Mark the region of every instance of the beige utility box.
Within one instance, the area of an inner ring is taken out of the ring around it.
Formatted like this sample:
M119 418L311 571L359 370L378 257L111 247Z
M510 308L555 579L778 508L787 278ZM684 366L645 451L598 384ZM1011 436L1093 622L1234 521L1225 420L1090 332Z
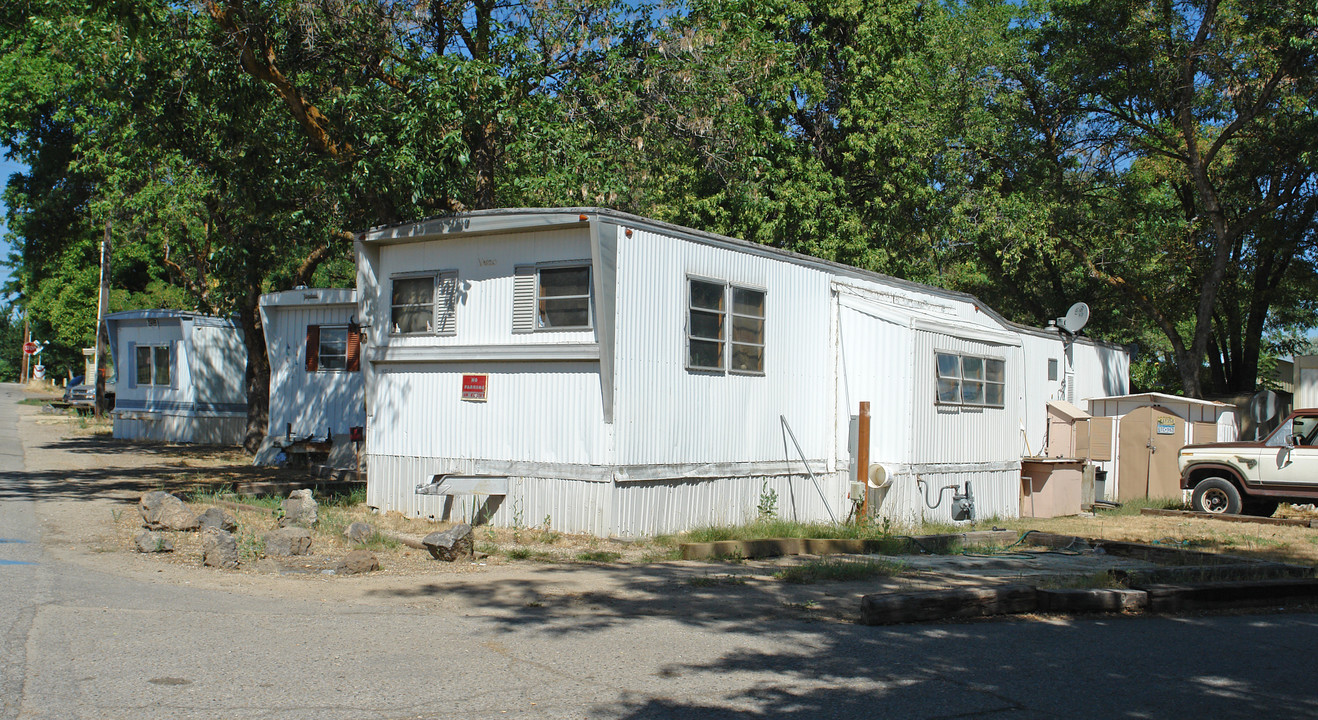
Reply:
M1056 400L1047 402L1048 426L1046 456L1052 458L1070 458L1103 461L1112 460L1113 428L1113 419L1105 417L1094 417L1067 401Z

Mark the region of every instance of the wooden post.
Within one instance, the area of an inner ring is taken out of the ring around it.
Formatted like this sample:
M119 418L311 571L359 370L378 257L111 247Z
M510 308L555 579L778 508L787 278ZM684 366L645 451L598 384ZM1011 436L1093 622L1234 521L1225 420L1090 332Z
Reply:
M870 402L862 401L859 405L857 454L856 459L856 480L861 483L863 488L861 518L868 519L868 478L870 435Z

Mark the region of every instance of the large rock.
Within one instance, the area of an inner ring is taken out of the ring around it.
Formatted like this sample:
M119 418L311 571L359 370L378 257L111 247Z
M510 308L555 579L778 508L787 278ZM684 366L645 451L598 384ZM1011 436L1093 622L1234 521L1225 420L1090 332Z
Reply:
M135 545L138 551L142 553L148 553L171 552L175 549L172 539L160 533L147 530L144 530L137 534L134 540Z
M289 497L282 502L282 507L284 515L280 522L281 527L296 526L311 528L318 520L318 505L314 498L310 489L299 489L291 492Z
M205 566L216 567L228 569L237 568L239 563L237 545L236 540L232 533L217 528L208 528L202 532L203 552L203 562Z
M312 541L310 532L305 528L292 526L277 529L267 533L263 536L266 555L292 556L308 554Z
M380 569L380 564L374 553L363 549L358 549L352 551L339 562L335 569L337 574L344 575L362 574Z
M210 507L197 517L201 528L214 528L223 530L231 533L237 530L238 524L235 518L227 512L215 507Z
M178 531L197 530L200 524L195 514L178 498L164 491L155 491L144 494L139 501L139 509L146 527L153 530L174 530Z
M473 549L472 527L464 523L445 531L432 533L423 538L422 542L436 559L452 562L463 556L471 556Z
M362 543L366 542L375 535L375 529L369 524L364 522L353 522L344 530L344 536L352 542Z

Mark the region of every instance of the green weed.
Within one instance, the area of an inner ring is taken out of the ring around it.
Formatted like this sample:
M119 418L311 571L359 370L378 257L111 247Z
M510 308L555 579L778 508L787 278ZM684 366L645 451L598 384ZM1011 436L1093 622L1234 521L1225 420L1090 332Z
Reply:
M623 557L621 553L610 551L594 550L577 553L576 560L583 562L600 562L604 563L617 561Z
M538 551L523 547L516 547L507 551L507 558L514 560L538 560L543 561L553 558L550 553L543 551Z

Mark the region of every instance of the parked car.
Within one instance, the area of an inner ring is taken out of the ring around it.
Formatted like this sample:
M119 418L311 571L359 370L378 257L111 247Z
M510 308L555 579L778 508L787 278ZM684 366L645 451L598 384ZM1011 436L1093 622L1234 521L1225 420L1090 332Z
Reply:
M63 395L63 400L66 404L71 402L71 393L76 386L83 384L84 376L80 375L71 377L66 386L66 389Z
M95 403L95 385L86 383L73 384L71 383L64 394L64 401L77 410L82 411L88 411L94 409ZM106 400L106 409L113 409L115 401L115 384L108 381L105 386Z
M1258 514L1271 516L1279 502L1308 503L1318 502L1318 409L1295 410L1264 442L1215 443L1184 446L1178 455L1182 489L1192 490L1191 503L1196 511L1218 514Z

